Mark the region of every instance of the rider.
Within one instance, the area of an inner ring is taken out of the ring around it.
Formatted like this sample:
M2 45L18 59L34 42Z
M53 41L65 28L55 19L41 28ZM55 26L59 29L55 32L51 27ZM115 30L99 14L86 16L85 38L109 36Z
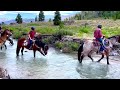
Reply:
M29 35L29 41L28 48L31 49L33 42L34 37L36 33L36 32L34 27L31 27L31 32L30 30L28 37Z
M94 36L96 39L96 40L100 42L101 48L100 46L100 51L102 54L105 48L103 45L103 42L102 41L105 36L102 35L102 30L101 32L102 28L102 25L98 25L96 30L94 32Z

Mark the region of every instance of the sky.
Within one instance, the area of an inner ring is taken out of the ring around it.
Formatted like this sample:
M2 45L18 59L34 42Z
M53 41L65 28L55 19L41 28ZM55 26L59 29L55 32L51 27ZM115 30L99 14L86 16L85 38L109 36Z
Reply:
M18 13L20 13L23 19L35 19L36 15L37 17L40 11L0 11L0 22L3 22L15 19ZM81 11L60 11L60 12L62 19L63 19L70 16L74 15L79 12ZM44 11L45 19L53 18L52 19L54 18L54 12L56 11Z

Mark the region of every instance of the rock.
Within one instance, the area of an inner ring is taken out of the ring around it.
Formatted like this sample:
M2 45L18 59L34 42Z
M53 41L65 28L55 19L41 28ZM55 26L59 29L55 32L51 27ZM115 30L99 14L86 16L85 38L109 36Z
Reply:
M62 39L62 41L70 41L71 43L71 41L79 43L82 41L80 38L71 36L64 36Z
M62 50L63 53L70 53L71 50L67 47L64 47Z
M62 41L73 41L73 37L71 36L64 36L62 39Z
M109 53L111 54L108 55L113 56L119 56L120 54L117 50L115 50Z
M119 43L112 46L114 47L112 48L116 49L120 49L120 44Z
M5 69L1 67L0 68L0 78L3 79L10 79L10 75L8 73L7 69Z

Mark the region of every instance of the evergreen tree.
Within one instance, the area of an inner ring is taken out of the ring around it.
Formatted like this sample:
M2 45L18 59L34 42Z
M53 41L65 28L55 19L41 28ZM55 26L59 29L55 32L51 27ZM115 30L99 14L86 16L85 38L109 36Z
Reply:
M50 17L49 22L51 22L52 21Z
M2 22L2 26L3 25L6 23Z
M38 20L36 15L35 20L36 23Z
M61 15L59 11L56 11L55 13L54 20L53 18L54 25L59 25L61 22Z
M40 11L39 16L39 21L44 21L45 19L44 12L42 11Z
M18 14L15 20L18 24L21 24L22 22L22 18L20 14L18 12Z

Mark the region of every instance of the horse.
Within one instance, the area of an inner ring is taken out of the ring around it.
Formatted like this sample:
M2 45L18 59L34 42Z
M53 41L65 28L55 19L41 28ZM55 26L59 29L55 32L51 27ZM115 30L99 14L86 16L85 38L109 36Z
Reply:
M94 39L92 40L87 39L89 40L84 40L82 44L80 46L78 50L78 59L79 63L82 63L83 58L86 56L87 56L93 61L94 61L92 57L91 56L95 51L97 53L98 52L100 47L100 43ZM96 62L99 62L104 58L104 54L105 56L106 54L107 64L109 64L109 54L111 50L112 52L113 46L116 42L120 42L119 41L117 38L113 37L108 37L110 38L103 39L103 44L105 48L104 53L103 52L102 57ZM106 42L106 46L105 44Z
M43 56L47 55L48 49L49 49L48 45L47 45L41 41L41 39L40 35L36 35L35 40L33 43L32 47L30 48L32 49L28 49L28 46L29 42L28 44L28 39L25 38L27 37L23 37L27 34L24 34L24 36L20 38L21 39L18 39L16 51L16 55L19 56L19 51L21 50L21 54L23 55L24 48L25 48L29 50L33 50L34 56L35 59L35 55L36 51L39 51ZM23 49L21 49L21 48L22 48Z
M13 46L14 44L13 40L9 37L11 36L8 36L7 39L8 40L10 45ZM4 43L1 47L1 51L4 45L5 49L7 49L7 47L5 43L4 41Z
M4 45L6 41L8 38L8 36L11 36L13 34L10 32L11 31L7 29L2 32L4 33L1 33L0 42L0 46Z

